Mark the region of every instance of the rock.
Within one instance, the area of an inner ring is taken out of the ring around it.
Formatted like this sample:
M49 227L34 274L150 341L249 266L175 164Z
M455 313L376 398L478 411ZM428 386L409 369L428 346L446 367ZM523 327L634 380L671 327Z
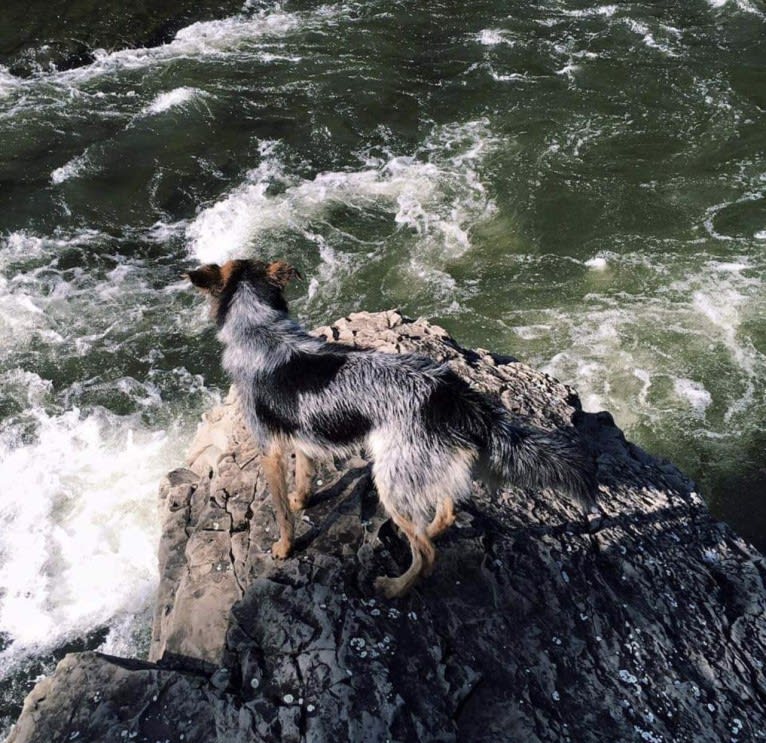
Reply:
M277 531L257 452L245 429L233 393L201 425L185 468L170 473L160 489L165 522L160 547L160 582L149 662L125 661L94 654L69 655L30 695L10 742L124 739L186 741L469 741L473 743L511 741L756 741L766 738L766 596L763 557L711 517L692 482L669 463L655 459L626 440L608 413L583 413L573 390L514 360L462 349L440 328L391 313L354 314L316 333L358 345L400 352L415 350L446 361L473 384L500 396L510 409L544 427L577 427L598 456L601 517L584 518L576 504L561 494L506 489L492 495L480 488L441 541L435 571L404 599L387 601L373 594L372 581L379 573L398 574L408 565L409 550L378 506L366 461L327 462L316 475L314 497L302 516L294 556L278 563L268 553Z
M7 66L12 74L26 77L54 67L60 70L69 69L92 63L96 49L105 49L111 51L116 49L157 46L171 41L180 29L196 21L214 20L227 13L235 13L243 7L239 0L176 0L172 3L158 3L151 0L135 0L129 4L115 0L52 0L32 13L28 4L9 2L4 5L4 22L0 27L0 64Z
M99 741L105 743L135 741L178 741L206 743L213 738L206 737L219 721L233 729L230 723L237 715L234 699L216 693L204 677L160 669L152 664L126 660L89 652L68 655L59 663L54 674L39 683L26 699L23 711L9 740L68 741ZM247 739L231 737L232 743Z

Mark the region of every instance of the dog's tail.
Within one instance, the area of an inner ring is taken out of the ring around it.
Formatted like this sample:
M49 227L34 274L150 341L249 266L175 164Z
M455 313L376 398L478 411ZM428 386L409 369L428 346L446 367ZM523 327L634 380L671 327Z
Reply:
M595 460L575 434L562 431L549 431L515 425L504 409L495 409L493 416L484 464L495 484L499 482L513 484L523 488L549 488L553 490L564 490L577 499L586 513L596 510L595 494L597 489Z

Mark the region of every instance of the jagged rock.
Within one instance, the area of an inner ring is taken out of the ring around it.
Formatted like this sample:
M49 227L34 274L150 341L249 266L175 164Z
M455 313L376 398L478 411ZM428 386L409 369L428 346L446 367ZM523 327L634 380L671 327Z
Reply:
M112 50L122 48L151 47L171 41L180 29L196 21L213 20L226 13L235 13L243 7L239 0L176 0L172 3L159 3L154 0L133 0L130 4L116 0L79 0L75 3L65 0L51 0L45 4L46 13L31 12L28 5L13 2L5 3L3 21L0 27L0 64L6 66L15 75L26 77L54 67L59 70L69 69L92 63L97 49Z
M31 693L11 741L110 740L165 741L466 741L470 743L516 741L755 741L766 738L764 558L711 516L691 482L671 464L653 458L625 440L608 413L583 414L573 390L526 366L485 352L461 349L441 328L388 313L353 315L317 332L328 338L393 352L418 351L446 361L478 387L499 395L510 409L542 426L576 426L598 455L601 519L587 522L576 504L560 494L509 489L492 495L477 487L474 498L440 542L436 571L403 600L386 601L373 594L372 581L379 573L398 574L408 565L409 551L377 504L366 461L328 462L316 475L314 496L303 516L294 556L283 562L274 561L268 551L277 531L257 452L243 425L234 394L208 415L193 444L187 467L170 473L160 490L165 521L160 549L160 585L149 663L128 662L91 654L70 656Z

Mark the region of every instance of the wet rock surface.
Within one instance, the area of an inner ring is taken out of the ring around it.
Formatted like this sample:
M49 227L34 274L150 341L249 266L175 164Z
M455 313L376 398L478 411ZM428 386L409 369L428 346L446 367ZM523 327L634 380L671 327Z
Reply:
M212 20L240 9L243 3L229 0L134 0L130 3L102 0L6 0L3 4L3 22L0 26L0 64L7 66L12 74L24 77L43 71L71 69L93 62L97 48L112 51L116 49L155 46L169 42L180 28L196 21Z
M457 522L439 541L435 572L404 599L389 601L374 595L374 576L400 573L408 566L409 550L378 505L365 459L325 463L316 473L313 500L300 516L295 554L280 563L269 555L277 530L257 451L241 420L234 394L207 416L194 441L187 466L170 473L160 489L164 524L160 550L160 582L149 662L128 661L90 653L69 656L30 695L10 741L452 741L756 741L766 738L766 631L763 557L710 515L692 483L670 463L658 460L626 441L607 413L583 414L574 391L521 363L458 347L441 328L388 313L353 315L317 332L331 339L392 352L418 351L446 361L478 387L499 395L511 410L543 427L577 426L598 457L602 518L586 521L576 504L563 495L507 489L491 495L477 486L474 500L460 511Z

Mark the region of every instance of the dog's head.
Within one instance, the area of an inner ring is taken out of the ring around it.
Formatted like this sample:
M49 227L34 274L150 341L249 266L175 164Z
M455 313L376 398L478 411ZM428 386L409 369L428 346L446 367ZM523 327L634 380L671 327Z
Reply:
M278 260L268 263L257 260L231 260L221 266L214 264L207 264L183 274L194 286L205 293L210 301L212 318L222 327L232 300L243 283L246 283L256 300L266 308L281 312L287 312L287 305L282 291L293 278L301 278L300 272L284 261Z

